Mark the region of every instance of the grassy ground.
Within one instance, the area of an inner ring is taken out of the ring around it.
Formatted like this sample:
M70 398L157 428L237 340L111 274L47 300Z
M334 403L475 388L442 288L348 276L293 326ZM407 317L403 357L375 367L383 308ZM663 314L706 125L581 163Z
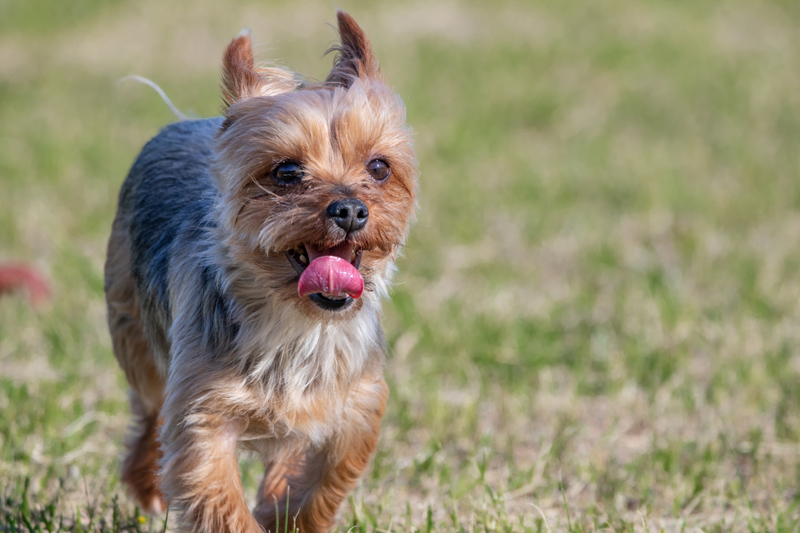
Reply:
M139 518L118 482L118 457L128 418L125 381L111 354L102 296L102 262L119 185L140 146L173 116L148 87L115 81L130 73L157 81L181 109L201 117L215 114L219 106L217 74L220 51L242 26L251 26L264 58L276 58L311 77L324 78L330 59L320 54L333 40L334 5L348 9L371 34L388 77L404 97L415 131L422 172L421 210L384 323L392 349L387 373L392 392L379 450L370 474L344 507L339 531L594 531L799 531L800 517L800 4L794 0L597 1L288 2L92 1L0 0L0 259L30 259L52 278L56 294L51 308L35 313L19 297L0 300L0 531L163 530L163 518ZM245 482L252 490L260 473L254 460L243 457Z

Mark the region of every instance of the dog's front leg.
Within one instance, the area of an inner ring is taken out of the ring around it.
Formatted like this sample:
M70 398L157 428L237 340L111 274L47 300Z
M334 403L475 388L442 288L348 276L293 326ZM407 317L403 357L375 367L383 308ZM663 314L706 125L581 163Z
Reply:
M307 450L305 457L291 453L270 466L264 480L255 514L266 531L282 531L282 527L296 528L302 533L325 533L333 526L337 512L346 495L355 487L367 468L376 448L389 389L382 377L369 375L365 377L351 394L339 425L339 430L329 443L321 448ZM284 514L288 506L289 515Z
M245 502L236 453L238 438L246 428L246 422L216 408L212 409L190 398L176 399L169 393L163 410L165 422L160 439L164 455L161 464L161 486L171 506L179 512L181 526L186 530L199 533L257 533L262 531L251 514ZM180 410L172 410L178 405Z

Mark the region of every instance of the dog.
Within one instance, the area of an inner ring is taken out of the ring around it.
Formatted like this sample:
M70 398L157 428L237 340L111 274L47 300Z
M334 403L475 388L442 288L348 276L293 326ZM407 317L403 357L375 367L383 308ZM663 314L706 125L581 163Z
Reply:
M375 451L389 390L383 377L385 342L381 327L381 300L387 297L397 258L416 210L418 167L402 100L385 82L367 36L350 15L337 11L339 43L332 69L324 82L308 82L287 70L255 66L249 31L243 31L224 51L222 71L223 117L181 121L169 125L145 145L122 185L107 254L104 280L113 350L130 384L130 402L136 419L120 476L141 509L150 512L177 511L181 529L199 532L260 532L296 528L304 533L327 531L333 526L341 503L363 475ZM265 473L252 514L246 505L236 453L240 446L255 451L264 459Z

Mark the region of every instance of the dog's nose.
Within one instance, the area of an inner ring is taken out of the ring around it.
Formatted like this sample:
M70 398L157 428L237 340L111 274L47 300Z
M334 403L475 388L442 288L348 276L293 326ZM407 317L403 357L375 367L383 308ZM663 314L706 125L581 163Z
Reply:
M327 211L327 215L341 228L347 233L351 233L364 227L367 222L369 212L365 203L360 200L352 198L337 200L329 205Z

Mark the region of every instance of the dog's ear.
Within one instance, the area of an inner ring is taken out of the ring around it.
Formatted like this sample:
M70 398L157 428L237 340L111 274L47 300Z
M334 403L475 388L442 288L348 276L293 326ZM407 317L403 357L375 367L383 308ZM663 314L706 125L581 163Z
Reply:
M350 15L341 10L337 10L337 18L341 44L328 50L337 52L333 67L325 82L347 87L351 85L354 78L373 78L382 79L378 63L374 56L371 45L365 33Z
M246 28L227 46L223 57L222 78L222 94L225 110L236 101L255 96L270 96L292 91L300 85L300 81L290 72L282 69L276 68L259 67L255 65L252 47L250 30Z
M240 33L227 47L223 56L222 79L222 93L224 104L226 108L238 100L258 94L263 83L263 78L255 69L250 30L245 28Z

